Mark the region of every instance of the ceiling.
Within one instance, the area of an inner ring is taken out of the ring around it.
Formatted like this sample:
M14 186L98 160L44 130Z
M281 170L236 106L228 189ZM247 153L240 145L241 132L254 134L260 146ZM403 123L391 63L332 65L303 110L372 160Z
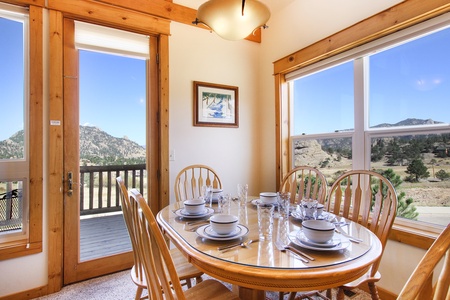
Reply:
M297 0L258 0L268 6L270 11L273 13L293 2ZM196 9L202 4L208 0L173 0L174 3L182 5L188 7Z

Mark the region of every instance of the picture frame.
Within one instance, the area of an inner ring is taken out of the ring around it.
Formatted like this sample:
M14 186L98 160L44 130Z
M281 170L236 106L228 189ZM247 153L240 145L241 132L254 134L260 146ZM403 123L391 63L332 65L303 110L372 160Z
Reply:
M194 81L193 91L194 113L193 119L194 121L194 126L225 127L239 127L239 112L238 108L239 100L238 87L197 81Z

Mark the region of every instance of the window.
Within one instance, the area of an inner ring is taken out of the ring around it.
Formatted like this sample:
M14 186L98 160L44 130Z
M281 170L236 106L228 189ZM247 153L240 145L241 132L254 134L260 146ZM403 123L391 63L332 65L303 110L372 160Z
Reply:
M43 19L42 8L31 6L27 9L6 4L0 3L0 79L0 92L2 96L2 109L9 111L3 114L0 123L0 187L0 259L7 259L35 253L42 251L42 208L43 186L43 52L42 44L43 38Z
M343 171L352 169L371 169L382 173L391 180L397 190L399 201L398 217L446 226L450 217L450 117L449 113L450 76L450 17L448 14L440 17L296 71L286 74L289 90L290 105L292 166L307 165L319 168L326 175L329 184Z
M28 83L26 79L28 74L28 65L27 61L28 53L28 15L16 8L14 11L0 10L0 66L0 89L3 99L1 108L9 113L4 113L0 119L0 165L0 243L9 242L28 237L28 194L29 168L29 157L27 153L28 145L28 109L28 92Z

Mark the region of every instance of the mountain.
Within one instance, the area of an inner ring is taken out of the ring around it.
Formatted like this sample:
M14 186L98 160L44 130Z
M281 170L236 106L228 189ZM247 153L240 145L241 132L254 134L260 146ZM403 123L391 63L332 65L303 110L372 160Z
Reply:
M425 120L421 119L409 118L394 124L384 123L371 127L372 128L379 128L405 126L424 125L439 124L443 124L444 122L435 121L431 119L427 119Z
M121 164L125 163L130 164L144 163L146 155L145 148L137 143L126 138L120 138L114 137L96 127L86 126L80 126L80 160L82 165L100 165ZM24 134L22 129L9 138L0 142L0 158L22 158Z

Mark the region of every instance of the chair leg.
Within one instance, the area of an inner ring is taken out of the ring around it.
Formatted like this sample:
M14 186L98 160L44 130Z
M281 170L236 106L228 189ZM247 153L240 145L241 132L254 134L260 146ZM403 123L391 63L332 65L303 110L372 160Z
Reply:
M332 299L332 289L328 289L326 292L326 297L330 299Z
M374 282L369 282L368 284L371 295L372 300L379 300L379 296L378 293L377 288Z
M191 280L189 277L187 280L186 278L186 284L187 288L191 288L192 287Z
M203 281L203 278L201 276L197 276L199 277L196 277L196 284L197 284Z
M143 292L143 287L139 287L141 286L137 287L135 298L135 300L140 300Z
M345 295L344 293L344 289L340 288L339 287L336 298L338 300L344 300Z
M284 294L286 293L282 292L279 292L279 300L283 300L284 298Z
M297 294L296 292L290 292L288 300L289 299L290 300L294 300Z

